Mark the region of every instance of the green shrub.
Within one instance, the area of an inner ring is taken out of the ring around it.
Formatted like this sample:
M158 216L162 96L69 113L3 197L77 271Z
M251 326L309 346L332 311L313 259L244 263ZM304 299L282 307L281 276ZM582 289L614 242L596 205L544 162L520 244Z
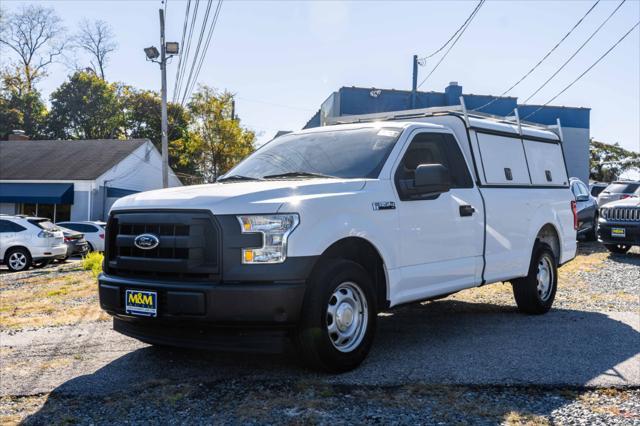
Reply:
M91 270L94 276L97 277L102 271L102 266L104 257L102 253L98 252L90 252L83 260L82 266L84 270Z

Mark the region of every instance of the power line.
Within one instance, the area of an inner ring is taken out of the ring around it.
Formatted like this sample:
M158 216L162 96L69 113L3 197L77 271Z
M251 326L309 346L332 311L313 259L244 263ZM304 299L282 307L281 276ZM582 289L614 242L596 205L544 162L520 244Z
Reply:
M177 86L177 90L174 94L175 97L174 104L178 99L181 91L190 52L191 43L195 26L197 19L198 10L199 4L199 0L195 0L195 4L189 29L186 42L186 47L183 51L184 61L182 64L182 69L178 70L179 76Z
M619 44L636 28L640 25L640 21L639 21L613 45L590 66L581 74L568 85L557 94L544 104L523 118L524 120L531 116L535 114L539 111L557 98L565 92L584 76L593 68L603 59Z
M500 95L489 102L481 106L474 109L473 111L478 111L492 104L502 97L508 93L522 82L550 56L568 37L583 21L593 10L598 4L601 0L597 0L566 34L562 37L560 41L549 51L528 71L515 83L513 85L503 92Z
M200 71L202 67L212 39L212 36L216 27L221 8L222 6L223 0L219 0L212 20L202 54L195 73L191 86L188 91L186 99L189 99L194 88L197 82Z
M419 62L422 62L434 56L445 48L458 34L469 22L477 11L481 6L483 2L479 0L479 2L471 13L464 22L444 44L438 49L432 53L423 57L419 59Z
M204 39L204 35L208 18L213 0L208 0L206 10L203 19L198 40L191 65L188 78L185 85L185 89L182 96L181 100L181 104L183 105L191 83L194 71L195 70L203 39Z
M600 30L610 19L622 6L626 0L622 0L621 2L613 11L596 29L586 40L553 74L524 101L524 105L525 104L542 89L575 57L585 46Z
M184 50L184 44L188 23L191 0L187 1L182 35L180 44L180 48ZM182 61L183 55L180 53L176 73L172 100L175 104L178 82L180 75L180 70L182 65Z
M444 54L434 67L429 73L422 81L417 87L421 87L426 81L436 70L459 40L469 26L471 22L478 12L481 6L484 4L485 0L481 0L477 7L472 13L469 19L467 20L465 25L459 33L458 35Z

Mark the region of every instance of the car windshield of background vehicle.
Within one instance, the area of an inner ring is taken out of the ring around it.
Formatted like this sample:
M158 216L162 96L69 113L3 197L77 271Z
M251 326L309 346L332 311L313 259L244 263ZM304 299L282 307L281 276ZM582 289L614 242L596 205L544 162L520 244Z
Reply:
M376 178L401 133L401 129L395 128L367 128L349 130L327 131L281 136L258 150L225 175L229 181L234 177L248 179L278 178L319 177L323 176L342 178Z
M616 183L609 185L605 190L610 193L623 193L628 194L633 193L640 188L640 183Z

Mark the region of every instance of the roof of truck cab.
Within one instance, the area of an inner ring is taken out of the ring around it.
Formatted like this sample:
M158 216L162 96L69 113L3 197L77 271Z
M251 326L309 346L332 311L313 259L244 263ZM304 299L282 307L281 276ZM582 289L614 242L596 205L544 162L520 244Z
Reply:
M466 116L460 108L442 107L366 114L335 117L331 119L339 125L349 125L381 123L402 123L406 125L416 124L425 125L431 117L439 117L448 116L457 117L463 120L468 117L470 128L481 131L483 130L504 133L519 137L520 133L518 124L515 119L474 112L470 113ZM548 127L521 121L520 126L523 136L558 141L560 140L559 136Z

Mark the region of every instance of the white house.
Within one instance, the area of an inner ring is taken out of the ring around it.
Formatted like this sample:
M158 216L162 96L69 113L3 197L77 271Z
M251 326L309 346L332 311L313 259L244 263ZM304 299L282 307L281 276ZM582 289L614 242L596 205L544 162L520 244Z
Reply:
M110 207L117 198L133 193L162 188L162 163L160 153L148 139L130 140L78 140L70 141L48 140L22 140L0 141L0 214L27 214L50 218L55 221L72 220L105 220ZM169 186L183 185L171 169L169 175Z

